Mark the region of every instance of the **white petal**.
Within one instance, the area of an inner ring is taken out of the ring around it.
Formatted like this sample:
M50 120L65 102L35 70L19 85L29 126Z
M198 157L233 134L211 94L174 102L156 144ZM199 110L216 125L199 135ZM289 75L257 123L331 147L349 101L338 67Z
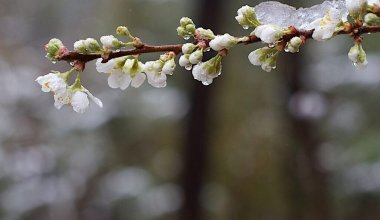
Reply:
M167 80L166 74L162 74L163 73L159 74L147 74L148 78L148 83L154 87L159 88L165 87L166 85L166 78Z
M132 79L130 76L131 75L123 74L120 80L120 89L122 90L126 90L124 89L128 88L131 83Z
M175 69L176 65L174 59L170 59L172 60L167 61L164 65L162 69L162 73L165 74L172 75Z
M70 94L68 90L67 90L63 92L61 92L59 93L54 95L55 104L54 102L54 104L57 109L59 109L64 105L69 103L70 101Z
M146 75L142 73L138 73L132 80L131 85L132 87L137 88L141 86L145 80L146 79Z
M79 113L84 113L87 109L89 105L89 102L87 94L81 91L78 91L74 93L72 97L71 104L73 108L73 110Z
M55 93L66 88L67 86L66 82L60 77L57 74L53 73L49 73L49 74L43 76L39 76L36 80L42 87L41 90L44 92L55 92Z
M85 90L85 92L91 100L101 108L103 107L103 105L102 101L98 98L96 97L91 93L87 90Z
M115 65L115 61L112 59L110 60L106 63L102 63L102 59L98 59L96 63L96 69L98 72L105 73L111 73Z
M256 50L252 52L251 52L248 57L248 58L251 63L252 64L256 66L257 66L261 65L261 61L259 60L259 56L257 50Z
M108 78L108 83L111 88L119 88L123 90L125 90L129 85L131 81L131 79L128 75L121 71L114 71L113 74L112 72Z

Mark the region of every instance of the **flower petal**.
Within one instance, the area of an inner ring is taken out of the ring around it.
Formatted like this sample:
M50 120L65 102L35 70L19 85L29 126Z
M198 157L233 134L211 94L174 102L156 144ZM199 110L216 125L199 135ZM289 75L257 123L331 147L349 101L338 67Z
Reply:
M146 75L142 73L138 73L132 80L131 85L132 87L137 88L141 86L145 80L146 79Z
M74 93L72 97L71 104L73 108L73 110L79 113L84 113L87 109L89 105L89 102L87 94L81 91L78 91Z

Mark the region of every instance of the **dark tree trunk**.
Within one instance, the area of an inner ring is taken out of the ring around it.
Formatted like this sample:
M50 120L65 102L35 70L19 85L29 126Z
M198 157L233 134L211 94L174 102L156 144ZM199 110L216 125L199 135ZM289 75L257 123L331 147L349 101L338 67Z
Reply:
M180 214L180 220L198 220L202 219L200 200L200 195L204 182L206 172L207 174L209 153L209 117L210 119L209 109L212 92L215 86L214 84L209 86L204 86L198 81L192 81L191 94L191 108L188 117L187 130L184 147L185 147L183 156L184 164L183 174L181 179L184 196L184 202ZM205 28L209 28L216 32L220 23L222 0L200 0L194 5L198 5L200 14L198 16L199 19L195 19L195 24Z
M285 159L285 173L288 177L289 192L291 196L292 213L288 219L323 220L328 220L332 219L328 186L327 172L322 169L318 155L319 149L321 145L321 139L318 135L316 129L316 123L309 119L300 117L290 112L288 106L290 99L295 95L307 91L307 90L301 78L303 76L301 68L305 63L302 59L301 55L292 56L288 55L286 59L286 68L284 72L286 79L287 99L287 103L285 103L286 113L289 125L291 138L294 142L293 146L286 149L287 153Z

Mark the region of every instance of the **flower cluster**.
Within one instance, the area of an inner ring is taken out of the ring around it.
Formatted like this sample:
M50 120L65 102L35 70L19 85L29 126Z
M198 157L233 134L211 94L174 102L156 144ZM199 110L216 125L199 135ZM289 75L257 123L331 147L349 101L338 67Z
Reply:
M45 45L46 57L53 62L61 60L69 61L74 68L64 73L52 72L44 76L40 76L36 80L42 87L42 91L53 93L56 108L60 109L64 105L71 105L76 112L84 113L89 105L89 99L93 100L96 104L102 107L101 101L92 95L80 82L80 75L83 71L87 62L96 59L96 71L108 75L108 85L112 88L117 88L124 90L130 86L135 88L139 87L147 80L150 85L157 88L161 88L167 86L167 76L173 74L176 67L175 57L180 54L179 65L187 70L192 70L193 77L205 85L210 85L221 73L223 57L227 56L229 50L239 44L248 44L258 42L264 42L264 46L253 51L248 56L250 63L256 66L260 66L263 70L269 72L276 68L277 60L281 52L297 53L309 37L319 41L326 41L338 34L350 34L354 40L354 46L349 50L348 57L356 67L361 68L367 65L366 54L362 46L363 37L360 35L380 29L380 0L345 0L345 8L343 2L329 1L309 9L297 10L277 2L267 2L254 8L246 5L238 9L235 19L245 29L254 28L250 35L243 37L236 37L226 33L222 35L215 35L212 30L196 26L190 18L186 17L181 18L177 30L178 35L191 42L175 45L154 46L143 43L140 38L132 36L128 28L120 25L116 30L116 35L129 38L125 43L112 35L107 35L100 37L99 42L93 38L75 41L73 51L69 51L59 39L52 39ZM268 5L276 6L276 11L283 10L292 10L296 13L304 13L301 17L312 11L319 15L299 22L294 20L301 14L287 13L286 17L279 15L288 20L281 22L266 15L272 10ZM140 57L143 53L160 52L162 53L157 60L141 62ZM68 85L68 79L76 69L78 73L73 85ZM204 61L205 53L212 53L212 59ZM348 22L348 15L352 17L353 23Z
M43 76L39 76L36 80L42 87L42 92L52 92L54 96L55 104L54 104L57 109L61 109L63 105L71 105L73 108L73 110L79 113L84 113L89 106L89 98L95 102L99 107L103 107L102 101L92 95L88 90L81 85L80 81L79 74L78 74L74 84L70 86L66 83L69 77L73 71L73 69L65 73L53 72Z

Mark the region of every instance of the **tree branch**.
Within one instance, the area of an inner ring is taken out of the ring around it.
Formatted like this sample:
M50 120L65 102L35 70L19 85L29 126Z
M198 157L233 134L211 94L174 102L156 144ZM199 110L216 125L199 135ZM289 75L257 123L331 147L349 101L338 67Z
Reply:
M73 51L63 51L57 59L59 61L78 62L83 64L91 61L96 59L103 58L103 62L107 62L109 60L114 58L121 57L129 55L138 55L147 53L166 52L173 52L177 55L181 53L183 44L167 45L160 45L156 46L152 45L144 44L141 47L133 49L118 51L112 51L108 53L86 54L80 53ZM380 32L380 26L364 26L361 24L353 23L355 24L346 23L344 29L337 33L339 35L344 35L359 36L363 34ZM278 49L283 49L288 41L292 38L297 36L303 38L304 40L312 38L314 30L299 30L292 26L288 28L291 30L291 33L284 35L280 40L279 45L284 47ZM251 44L261 42L261 39L254 35L250 35L239 38L239 44ZM205 42L208 46L209 41Z

